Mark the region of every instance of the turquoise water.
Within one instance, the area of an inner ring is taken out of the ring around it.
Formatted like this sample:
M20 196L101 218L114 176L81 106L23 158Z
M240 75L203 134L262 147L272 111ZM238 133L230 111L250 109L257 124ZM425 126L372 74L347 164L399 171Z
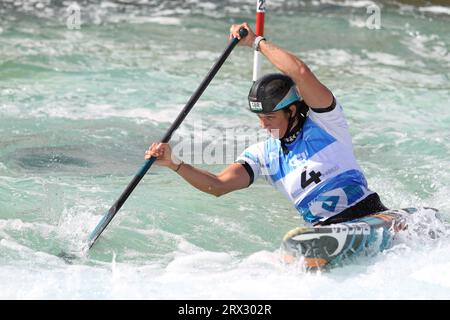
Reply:
M0 6L0 221L0 298L29 299L305 299L363 298L376 299L448 299L450 295L450 247L447 235L437 240L428 239L423 228L444 229L442 224L420 213L415 224L396 247L374 256L367 256L327 273L309 274L281 263L278 250L284 233L303 223L286 199L261 180L245 190L217 198L198 192L171 171L153 166L88 255L80 250L98 221L120 195L143 162L143 153L150 143L160 139L227 44L229 24L242 21L254 22L254 2L148 1L136 6L110 2L80 1L80 29L71 30L66 26L68 2L5 1ZM370 188L378 192L386 205L393 208L430 206L440 209L444 220L450 221L450 32L450 6L412 6L391 2L381 5L381 30L366 28L368 1L322 1L312 3L269 1L265 35L275 43L299 55L343 103L353 138L355 153L366 174ZM246 99L252 76L252 51L246 48L236 48L173 138L174 146L195 137L192 148L184 149L183 159L217 173L242 150L239 143L259 132L257 119L246 111ZM56 256L63 250L80 256L69 264ZM209 151L230 146L234 147L214 158ZM274 71L267 62L263 72Z

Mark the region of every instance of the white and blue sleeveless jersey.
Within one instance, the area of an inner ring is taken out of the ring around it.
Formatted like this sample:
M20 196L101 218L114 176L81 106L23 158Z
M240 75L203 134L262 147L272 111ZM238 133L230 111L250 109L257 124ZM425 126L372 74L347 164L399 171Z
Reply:
M323 112L311 109L301 132L293 143L287 145L288 153L283 152L280 140L271 138L265 141L250 146L237 158L236 162L246 163L252 168L254 181L261 176L285 195L291 201L307 223L313 224L327 219L354 205L373 193L368 187L365 177L354 156L352 143L347 122L344 116L342 106L336 101L335 107L331 111Z

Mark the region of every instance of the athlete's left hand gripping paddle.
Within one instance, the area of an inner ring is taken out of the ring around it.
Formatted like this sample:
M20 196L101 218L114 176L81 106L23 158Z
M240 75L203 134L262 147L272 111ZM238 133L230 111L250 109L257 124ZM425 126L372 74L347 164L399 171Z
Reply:
M237 38L233 38L230 42L225 50L213 66L199 86L180 113L174 122L168 130L161 141L163 143L167 143L175 131L181 124L209 84L223 64L231 52L240 40ZM152 165L157 158L152 157L146 161L141 168L128 185L119 198L102 218L90 235L88 241L88 249L92 248L96 241L108 225L127 199L137 185ZM241 38L247 36L248 32L245 28L241 28L239 32Z

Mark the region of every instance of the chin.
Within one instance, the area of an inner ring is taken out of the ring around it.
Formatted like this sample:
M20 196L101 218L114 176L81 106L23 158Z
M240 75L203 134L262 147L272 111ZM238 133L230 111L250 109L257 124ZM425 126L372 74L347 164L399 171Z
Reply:
M274 129L272 130L267 130L270 136L275 139L280 139L280 134L278 129Z

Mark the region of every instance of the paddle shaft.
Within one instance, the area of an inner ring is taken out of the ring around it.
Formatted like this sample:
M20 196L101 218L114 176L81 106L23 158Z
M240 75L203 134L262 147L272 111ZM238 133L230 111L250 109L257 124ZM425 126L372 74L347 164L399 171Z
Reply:
M163 143L168 143L176 129L179 127L195 104L209 84L239 41L237 38L233 38L226 49L210 70L207 75L194 93L164 136L161 141ZM156 159L156 157L151 157L150 159L146 160L144 164L128 185L121 195L109 210L107 214L103 216L99 223L90 235L88 245L90 249L108 225L141 180L150 168ZM240 31L240 36L245 37L249 32L243 28Z
M256 11L256 28L255 32L256 36L264 36L264 26L266 7L266 0L257 0ZM263 57L260 51L254 50L253 75L253 80L254 82L260 77L263 59Z

